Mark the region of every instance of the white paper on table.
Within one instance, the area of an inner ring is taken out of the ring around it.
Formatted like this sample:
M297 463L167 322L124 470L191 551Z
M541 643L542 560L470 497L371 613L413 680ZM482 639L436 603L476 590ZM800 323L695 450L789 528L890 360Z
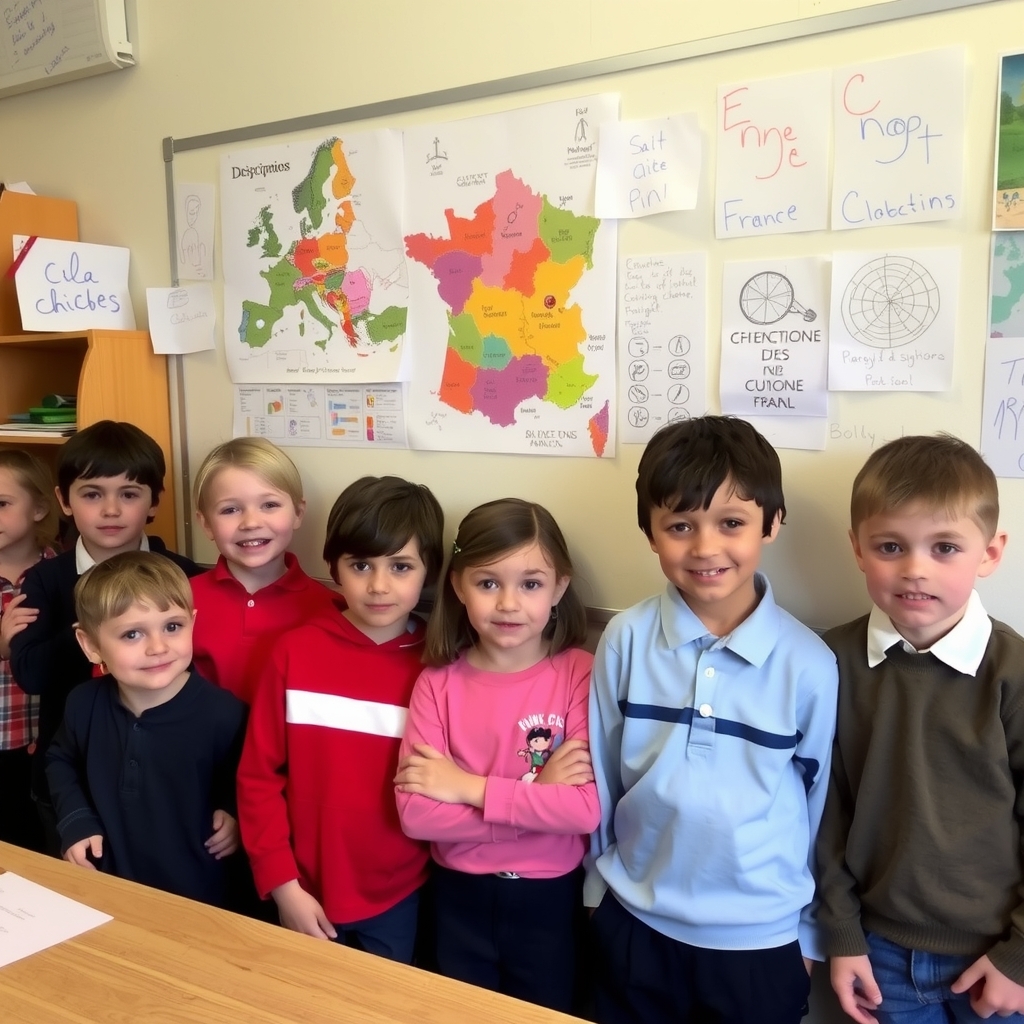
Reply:
M131 299L128 289L129 249L74 241L37 238L16 272L15 279L22 324L24 331L64 331L97 328L134 330L136 325Z
M996 475L1005 478L1024 478L1024 338L991 338L986 344L984 399L982 412L981 453Z
M620 265L618 316L618 367L621 401L620 439L623 443L646 444L657 429L669 422L703 415L706 410L706 252L689 252L625 256Z
M694 209L696 205L702 153L700 129L696 113L687 113L640 121L607 121L600 126L595 201L595 215L602 218L635 218L668 211Z
M146 288L150 332L154 353L159 354L185 354L215 349L216 314L212 286L205 284L196 284L175 288Z
M952 385L954 343L960 275L960 248L950 247L891 252L863 250L833 253L830 323L829 388L833 390L872 391L947 391Z
M718 126L715 211L716 237L722 238L797 232L826 229L828 216L828 172L830 109L830 76L826 70L809 73L719 86L716 121Z
M184 280L209 280L213 279L215 214L215 186L211 183L175 183L175 218L177 241L177 278Z
M102 913L11 872L0 874L0 967L70 939L112 919L110 915Z
M963 206L965 77L965 55L961 46L846 66L834 71L834 125L835 145L831 225L833 230L959 218Z
M828 291L828 264L821 256L795 259L726 263L723 270L720 393L722 413L748 417L826 416L827 410L828 322L826 315Z

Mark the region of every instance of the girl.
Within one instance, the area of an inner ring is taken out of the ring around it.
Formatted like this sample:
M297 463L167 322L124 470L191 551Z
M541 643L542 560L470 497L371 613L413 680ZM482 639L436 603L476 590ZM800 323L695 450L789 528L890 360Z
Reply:
M266 439L242 436L214 447L199 469L194 489L198 520L221 554L215 568L191 580L197 613L193 637L195 666L199 673L250 704L255 683L274 638L330 608L333 592L306 575L287 548L300 525L306 508L298 469L286 454Z
M440 970L449 976L564 1011L571 1010L575 965L574 920L581 904L579 871L587 835L598 825L599 805L587 748L588 692L592 655L574 647L586 638L586 612L571 583L572 567L563 536L550 514L538 504L505 498L476 508L461 522L447 577L428 624L424 669L414 688L395 782L401 826L410 837L429 840L436 865L437 955ZM530 763L529 781L524 781L524 751L537 750ZM543 756L536 741L548 729Z
M31 757L34 750L38 724L38 697L29 696L13 680L9 663L11 639L37 618L38 610L24 607L20 589L25 572L43 558L53 557L58 524L58 512L50 470L34 456L17 449L0 449L0 840L42 851L42 831L31 797Z

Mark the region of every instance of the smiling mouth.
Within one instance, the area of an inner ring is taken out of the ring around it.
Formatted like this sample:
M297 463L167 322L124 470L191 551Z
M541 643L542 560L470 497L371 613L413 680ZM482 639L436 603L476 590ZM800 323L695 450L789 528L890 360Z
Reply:
M271 543L269 539L257 538L259 539L249 539L238 542L238 546L243 548L256 549Z
M909 592L896 595L900 600L912 602L927 602L935 599L932 595L916 592Z
M713 579L727 572L728 570L724 568L715 568L717 569L699 570L689 570L691 574L699 578L708 579Z

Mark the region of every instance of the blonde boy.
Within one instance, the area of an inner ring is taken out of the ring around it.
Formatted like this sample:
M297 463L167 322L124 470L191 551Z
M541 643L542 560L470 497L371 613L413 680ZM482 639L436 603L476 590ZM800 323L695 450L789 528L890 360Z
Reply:
M973 583L996 570L1007 536L998 530L998 492L993 472L970 446L948 435L903 437L873 452L853 484L850 537L873 604L872 612L825 635L837 657L840 673L838 726L827 805L819 837L820 886L833 984L844 1010L856 1021L908 1024L978 1021L994 1014L1024 1021L1024 913L1020 826L1024 786L1024 638L985 613Z

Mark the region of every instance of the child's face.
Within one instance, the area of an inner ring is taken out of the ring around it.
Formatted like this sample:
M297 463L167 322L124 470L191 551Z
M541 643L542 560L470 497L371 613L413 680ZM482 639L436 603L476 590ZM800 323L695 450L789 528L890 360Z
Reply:
M172 605L163 611L148 602L138 600L122 615L106 620L101 624L95 637L90 637L79 629L76 634L83 650L93 663L103 663L124 692L128 690L134 701L154 706L174 695L186 682L192 654L193 611Z
M221 469L210 482L204 509L199 511L198 517L206 534L233 569L252 573L271 566L283 571L284 557L295 530L299 528L305 509L305 502L297 509L288 494L275 488L252 470L232 466Z
M0 467L0 561L18 559L35 551L35 525L46 517L46 509L35 502L30 494L22 487L14 473L6 467Z
M58 488L57 498L64 513L72 517L89 554L98 562L124 552L138 550L148 521L156 507L150 486L127 479L125 473L114 477L78 478L70 485L67 504L63 500Z
M736 494L731 481L726 480L716 492L708 509L676 512L665 505L652 510L650 547L658 556L664 576L676 587L687 604L703 623L717 635L728 634L752 612L758 601L753 576L759 564L763 546L774 540L780 525L777 517L769 536L762 536L764 515L761 506Z
M344 617L377 644L387 643L406 632L409 616L419 601L426 576L426 567L420 555L418 541L413 537L395 554L363 558L343 554L334 565L334 577L347 603Z
M477 650L489 667L504 672L517 671L535 664L545 655L547 644L542 635L550 620L552 609L562 597L570 582L568 577L560 578L542 548L535 542L522 547L487 565L471 566L451 575L453 588L465 608L469 621L478 635Z
M953 518L916 505L865 519L850 535L858 565L864 573L871 600L888 615L895 629L918 650L926 649L951 630L962 617L977 578L988 576L998 566L1005 543L1005 534L998 533L989 541L975 521L967 516Z

